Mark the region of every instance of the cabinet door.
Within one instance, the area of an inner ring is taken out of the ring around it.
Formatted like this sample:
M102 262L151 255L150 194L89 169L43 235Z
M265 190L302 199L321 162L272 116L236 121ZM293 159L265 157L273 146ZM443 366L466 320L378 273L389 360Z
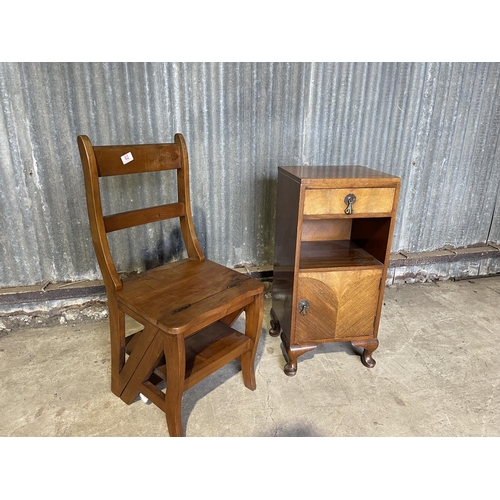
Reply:
M349 339L359 337L373 336L378 300L381 286L382 268L374 269L316 272L300 272L298 282L297 308L295 330L295 343L302 343L310 341L322 342L323 341ZM309 305L304 314L299 313L299 305L300 301L307 301Z

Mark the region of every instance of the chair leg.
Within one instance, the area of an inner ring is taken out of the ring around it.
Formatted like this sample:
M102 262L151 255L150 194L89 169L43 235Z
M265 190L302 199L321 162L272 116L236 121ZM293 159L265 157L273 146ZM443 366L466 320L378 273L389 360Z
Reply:
M251 390L256 390L255 367L255 358L261 333L263 314L263 294L256 295L253 301L245 307L246 318L245 329L245 335L249 337L252 341L252 345L251 349L241 356L241 363L244 385Z
M116 396L120 397L121 392L120 381L120 373L125 363L125 315L119 308L116 299L110 294L108 294L108 303L109 317L110 333L111 355L111 390Z
M169 433L171 437L183 437L183 433L181 416L182 402L185 380L186 358L184 337L181 335L164 335L164 351L166 363L166 384L165 407L166 420Z

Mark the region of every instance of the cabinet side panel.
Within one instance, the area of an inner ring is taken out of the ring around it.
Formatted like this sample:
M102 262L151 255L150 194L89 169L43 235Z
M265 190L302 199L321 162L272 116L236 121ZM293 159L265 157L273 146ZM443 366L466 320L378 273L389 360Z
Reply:
M379 300L377 310L377 318L374 331L374 335L375 339L378 335L378 332L383 301L385 286L390 255L393 236L396 217L400 191L400 179L398 179L396 184L394 197L393 208L391 216L390 226L388 231L386 248L386 252L384 260L384 265L382 277L382 284L381 291L379 295Z
M296 263L297 240L299 219L300 184L296 181L280 172L278 176L275 241L273 281L273 291L272 308L280 324L284 334L290 341L294 278Z

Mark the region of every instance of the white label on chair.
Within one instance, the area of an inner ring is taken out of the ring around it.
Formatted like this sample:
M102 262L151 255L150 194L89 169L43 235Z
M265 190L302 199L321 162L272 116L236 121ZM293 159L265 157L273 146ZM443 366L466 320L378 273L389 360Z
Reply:
M125 164L126 164L132 161L133 161L133 157L131 152L129 152L122 156L121 155L121 159L124 165Z

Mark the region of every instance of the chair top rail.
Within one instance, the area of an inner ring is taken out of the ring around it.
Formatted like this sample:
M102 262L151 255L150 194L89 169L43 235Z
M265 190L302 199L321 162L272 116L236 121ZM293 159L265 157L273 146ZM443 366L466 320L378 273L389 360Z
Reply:
M97 162L98 174L101 177L127 174L131 174L176 169L181 169L181 150L178 144L166 144L113 145L111 146L94 146L93 148Z

